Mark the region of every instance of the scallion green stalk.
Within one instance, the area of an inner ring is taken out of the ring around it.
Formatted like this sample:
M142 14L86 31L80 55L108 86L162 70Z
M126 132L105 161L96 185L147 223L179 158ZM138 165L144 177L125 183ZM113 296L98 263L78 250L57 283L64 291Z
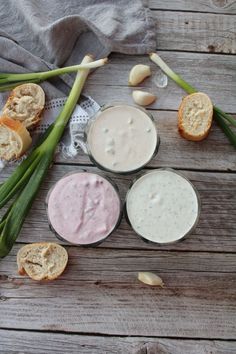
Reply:
M214 113L214 118L225 134L234 147L236 148L236 133L232 130L230 126L236 127L236 119L232 116L224 112L219 108L214 105L213 107ZM174 72L160 57L157 53L151 53L150 55L150 59L161 68L164 73L170 78L174 81L183 89L189 94L196 92L198 90L186 82L183 78Z
M107 58L101 59L88 63L60 68L44 72L28 73L17 74L11 73L0 73L0 91L4 91L9 90L16 86L20 84L29 83L38 83L56 76L65 74L67 73L76 72L79 70L91 69L99 67L105 64Z
M36 195L40 187L53 160L54 153L57 145L61 137L78 100L87 77L91 66L86 65L93 62L91 56L85 56L80 67L84 69L78 72L74 83L65 105L53 125L45 133L40 145L38 145L22 163L17 167L15 171L0 187L0 207L2 207L17 193L17 197L0 221L0 257L5 257L10 251L19 233ZM97 65L100 66L101 61L97 61ZM107 61L104 59L103 64Z

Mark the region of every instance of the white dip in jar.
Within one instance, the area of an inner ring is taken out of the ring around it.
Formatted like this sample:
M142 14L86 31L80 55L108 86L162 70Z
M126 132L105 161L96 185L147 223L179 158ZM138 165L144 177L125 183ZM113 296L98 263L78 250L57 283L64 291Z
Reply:
M198 197L194 188L190 182L186 178L171 170L159 169L161 170L155 170L140 177L132 186L127 194L126 205L127 216L133 229L141 236L147 240L155 242L159 244L173 242L179 240L189 233L197 223L200 209Z
M92 158L98 165L107 170L116 172L125 173L134 171L139 169L149 162L156 150L159 140L154 122L146 112L134 106L119 104L121 105L111 106L100 111L94 120L90 124L87 134L87 144L89 152Z

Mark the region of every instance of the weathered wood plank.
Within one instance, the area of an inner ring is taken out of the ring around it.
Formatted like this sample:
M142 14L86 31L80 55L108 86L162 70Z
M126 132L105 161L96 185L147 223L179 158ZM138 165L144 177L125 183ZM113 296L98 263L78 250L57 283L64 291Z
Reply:
M236 52L236 25L235 16L231 16L219 14L193 13L184 12L154 11L157 22L157 50L176 50L202 52L228 53L235 54Z
M236 208L236 174L183 172L190 177L199 189L202 200L202 216L198 227L194 234L183 242L169 247L157 247L143 243L130 229L124 220L117 232L99 248L91 249L68 247L70 258L68 269L58 281L51 283L36 283L27 278L21 278L16 272L16 253L21 244L15 246L12 253L0 263L0 309L1 327L12 328L119 335L174 336L179 337L235 339L236 331L235 261L236 240L235 236L236 224L235 212ZM7 353L25 352L31 353L60 352L102 353L107 352L134 353L203 353L207 351L217 353L234 353L236 349L235 342L216 341L139 338L114 338L98 336L87 336L0 330L1 340L0 351ZM158 30L158 49L236 53L235 24L234 17L221 15L156 11ZM234 152L221 132L214 126L211 136L201 144L189 143L179 137L176 131L176 112L153 112L163 141L160 152L150 166L171 166L181 168L228 170L236 170ZM202 90L210 94L223 109L230 112L236 112L236 99L235 61L233 56L162 52L164 57L173 68ZM115 55L110 58L112 64L94 73L94 81L90 80L87 86L88 93L101 103L118 98L131 102L131 89L126 86L129 69L137 62L150 62L146 57L127 57ZM47 225L44 204L45 195L52 182L76 167L70 166L54 166L32 210L19 239L20 243L44 240L55 240ZM157 92L159 99L152 108L177 110L183 92L173 83L169 83L167 90L156 89L154 75L141 86ZM164 289L148 287L138 282L136 277L139 270L155 271L162 277L166 285ZM235 11L233 1L202 1L202 7L222 7L224 12ZM131 177L116 176L123 198ZM190 1L183 10L203 11L196 2ZM173 0L164 6L168 8L182 5L183 1L177 0L173 6ZM83 156L73 162L88 162ZM191 250L205 252L173 252ZM206 253L219 250L223 253ZM156 73L157 68L151 64Z
M215 279L216 283L220 286L220 281L225 284L233 277L236 276L236 265L234 253L200 252L184 252L159 250L113 249L106 249L95 247L84 247L68 246L67 250L69 254L69 265L68 269L60 278L62 282L77 281L87 281L93 283L98 280L104 283L109 284L116 283L119 279L122 284L129 284L135 286L140 285L136 278L137 272L142 271L155 271L165 278L166 289L177 286L183 287L182 290L187 292L191 289L207 288L208 284L205 277ZM0 272L3 282L12 283L5 287L1 282L1 290L4 291L3 296L12 296L12 292L18 283L19 287L18 297L24 297L26 293L23 285L31 284L34 288L42 283L30 280L29 278L20 276L17 272L16 255L22 244L17 243L8 256L1 260L0 265ZM180 282L180 278L184 279L189 276L192 280L193 277L203 277L202 281L196 281L189 287L185 286L183 281ZM38 296L43 297L50 290L50 286L56 286L59 281L53 282L41 282L50 285L39 291ZM234 294L234 287L226 289L224 285L222 287L228 295ZM15 284L11 279L23 280ZM128 274L123 279L119 273ZM171 276L171 282L166 279ZM204 296L209 296L207 292ZM218 294L220 299L221 294Z
M1 281L0 315L2 328L13 328L89 333L95 333L115 335L129 335L168 336L192 338L205 338L234 339L236 332L236 280L235 256L231 254L184 252L172 252L99 249L84 249L73 247L68 247L69 257L69 265L64 274L56 282L33 282L27 278L16 276L16 253L20 245L16 245L11 254L0 263ZM155 271L160 275L165 283L165 288L150 287L141 283L137 279L137 271Z
M206 12L214 13L229 14L236 14L236 4L234 0L203 0L199 1L191 0L185 1L187 0L170 0L166 1L160 0L149 0L148 2L149 8L154 9L161 10L165 9L166 10L187 11Z
M236 152L234 147L229 143L227 138L216 124L213 124L211 131L207 139L201 142L191 142L184 139L179 135L177 128L177 113L168 111L151 111L161 138L161 143L158 154L154 157L148 165L150 167L168 167L201 170L236 171ZM58 162L68 163L91 164L89 158L82 151L75 158L64 158L62 154L58 154L54 160Z
M106 242L102 243L100 247L130 248L170 250L192 250L197 251L202 250L236 252L236 219L235 215L236 205L236 174L190 172L182 171L194 184L197 188L200 194L202 206L201 217L197 228L192 235L181 242L167 246L157 246L153 244L148 244L144 242L135 234L124 220L118 229ZM45 203L46 194L52 185L65 174L80 169L76 166L66 166L54 165L50 171L38 197L24 225L20 236L18 242L33 242L49 240L53 241L57 240L54 235L49 229L47 222ZM133 176L116 176L108 174L117 183L123 200ZM99 170L93 167L84 167L87 171L99 172ZM7 171L5 171L1 180L7 175Z
M148 165L154 167L167 165L178 168L188 168L223 170L229 169L234 170L236 166L235 157L235 151L219 128L214 126L210 135L207 139L201 143L197 143L189 142L179 137L176 127L176 113L170 112L158 112L152 111L161 135L161 145L160 154ZM192 83L202 81L198 86L204 91L216 90L212 94L213 98L218 96L220 100L224 100L224 106L230 110L230 108L236 112L236 60L232 61L232 57L226 58L218 63L219 56L199 55L199 53L195 59L193 54L187 54L188 62L193 73L196 72L196 59L200 59L200 78L190 79L188 70L184 66L186 59L186 54L182 53L175 54L171 53L162 53L164 58L170 63L173 68L179 70ZM106 102L114 100L117 96L126 101L132 103L131 92L131 88L125 87L127 83L128 72L133 65L139 62L150 63L149 59L145 57L127 57L116 55L111 56L111 64L105 68L101 68L93 74L90 81L91 86L87 85L87 92L91 94L102 104ZM155 88L155 73L158 68L152 62L153 77L145 81L146 86L158 95L157 103L153 107L161 109L166 108L177 109L182 97L184 93L171 81L166 89L161 89ZM88 163L89 160L82 155L75 159L70 162ZM209 87L210 79L210 65L217 74L211 75L213 82L212 87ZM227 85L222 92L217 84L220 80ZM205 72L202 71L205 64L208 64ZM119 83L118 87L112 86L114 82ZM57 161L65 161L60 156ZM100 88L94 86L94 81ZM104 88L109 84L109 90ZM220 103L216 98L215 103ZM105 86L102 90L100 86ZM174 56L179 57L175 60Z
M160 152L157 156L149 165L153 167L160 166L170 166L178 168L182 168L216 170L236 170L235 150L230 144L225 136L218 127L214 126L211 133L207 139L200 143L189 142L180 137L177 132L176 123L176 113L172 112L158 112L152 111L161 135L161 145ZM163 53L163 58L167 60L175 70L179 71L192 83L198 83L200 89L209 93L214 98L216 103L223 107L228 111L233 110L236 112L236 63L232 56L228 57L219 55L197 55L181 53ZM150 63L148 57L137 57L112 55L110 65L100 69L93 73L86 90L90 94L101 104L118 99L132 103L131 93L132 89L127 87L127 80L129 71L132 66L140 62ZM160 109L177 109L179 105L184 92L180 89L170 80L167 89L159 89L154 85L155 75L158 69L152 62L151 64L153 72L152 78L146 80L142 87L147 87L152 91L157 93L158 98L157 103L152 107ZM62 157L58 157L57 161L62 162L72 162L87 163L90 161L83 155L79 155L77 159L65 161ZM191 73L184 65L185 61L190 68ZM221 91L217 82L220 82L223 87ZM196 73L200 70L200 76L198 77ZM197 70L198 59L200 66ZM114 83L120 85L114 87ZM194 72L195 78L191 77Z
M204 354L208 353L221 354L235 354L236 350L236 343L225 341L193 340L153 338L145 337L112 337L72 335L67 334L19 331L0 330L2 352L12 354L22 353L26 354L65 353L76 354L80 353L87 354L102 354L106 353L113 354L152 354L156 353L165 354Z
M148 56L127 56L116 54L111 54L109 64L101 68L93 73L87 83L85 90L90 95L101 105L114 101L123 101L133 103L131 95L133 88L127 86L129 72L133 66L139 63L147 64L151 66L152 76L146 79L139 87L147 89L156 94L158 99L150 108L165 110L177 110L182 98L186 93L180 88L170 79L167 87L163 89L157 87L155 83L156 79L156 74L161 71L156 65L149 60ZM206 93L212 98L213 102L227 112L236 113L236 61L234 56L209 54L174 52L168 52L165 51L158 53L175 72L183 76L184 79L201 91Z

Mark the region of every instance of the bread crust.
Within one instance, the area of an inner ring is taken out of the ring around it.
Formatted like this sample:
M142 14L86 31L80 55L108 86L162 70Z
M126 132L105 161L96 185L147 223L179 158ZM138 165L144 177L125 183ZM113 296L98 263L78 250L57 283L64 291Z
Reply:
M45 102L45 95L43 89L39 85L32 83L20 85L13 89L13 90L8 98L6 103L3 109L3 115L9 116L12 119L20 121L26 128L30 129L38 125L41 120L41 115L44 108Z
M68 261L68 256L67 252L64 247L60 246L59 244L48 242L40 242L26 245L19 250L17 254L17 259L18 273L21 275L27 275L34 280L54 280L58 278L64 271ZM52 258L54 258L54 263L52 263ZM51 271L50 267L55 268Z
M178 112L178 130L181 136L188 140L195 141L200 141L204 139L208 136L212 124L213 114L213 107L212 103L210 99L205 93L197 92L184 97L180 105ZM203 111L201 118L197 117L197 113L201 110L196 108L196 112L191 113L187 116L185 112L187 105L195 104L193 103L196 101L200 102L202 109L206 111L205 114ZM203 124L202 125L202 129L199 129L199 125Z
M6 116L2 116L4 117L0 117L0 127L5 128L2 133L2 135L0 139L0 158L4 159L5 160L10 160L16 158L18 158L28 149L32 142L32 139L28 131L21 122L15 120ZM11 151L9 148L10 148L11 141L6 141L3 136L4 131L9 134L6 135L6 139L10 136L10 137L14 137L16 142L15 151L13 146Z

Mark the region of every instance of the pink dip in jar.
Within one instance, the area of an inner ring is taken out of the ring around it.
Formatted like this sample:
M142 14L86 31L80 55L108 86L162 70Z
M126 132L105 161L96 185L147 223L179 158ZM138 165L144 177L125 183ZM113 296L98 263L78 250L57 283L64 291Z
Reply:
M121 203L117 192L111 183L107 179L96 174L84 172L79 172L68 175L59 180L50 192L47 200L48 206L48 215L49 221L52 227L58 235L58 236L71 243L79 245L89 245L101 242L114 230L119 222L121 214Z

